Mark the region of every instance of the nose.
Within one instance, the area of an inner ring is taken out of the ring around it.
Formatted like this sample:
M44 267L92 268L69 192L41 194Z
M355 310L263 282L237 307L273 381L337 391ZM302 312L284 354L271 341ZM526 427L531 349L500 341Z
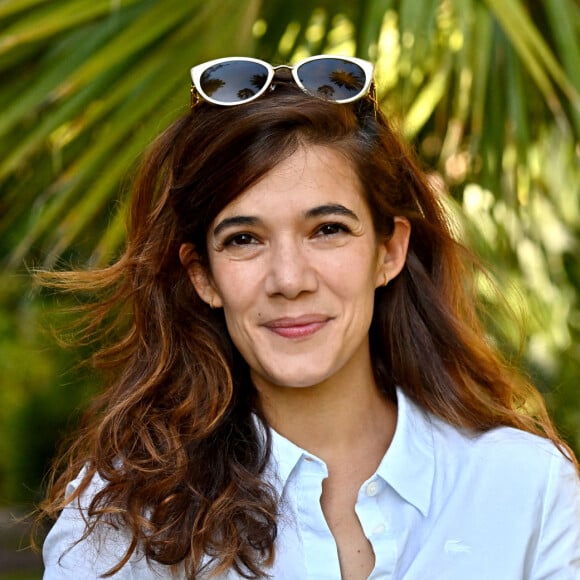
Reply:
M265 281L265 289L268 296L281 295L288 299L295 299L301 294L315 292L318 286L318 277L312 259L304 245L297 241L286 239L278 242L272 246L270 255L269 268Z

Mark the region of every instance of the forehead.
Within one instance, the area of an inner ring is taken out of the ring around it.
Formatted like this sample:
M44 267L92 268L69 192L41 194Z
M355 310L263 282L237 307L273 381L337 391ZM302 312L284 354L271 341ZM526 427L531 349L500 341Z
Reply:
M338 203L347 206L359 213L369 213L362 187L351 161L337 150L328 146L303 146L268 172L257 182L243 192L223 209L214 220L214 224L225 217L237 214L251 215L262 214L266 217L276 214L289 215L297 211L303 212L316 205Z

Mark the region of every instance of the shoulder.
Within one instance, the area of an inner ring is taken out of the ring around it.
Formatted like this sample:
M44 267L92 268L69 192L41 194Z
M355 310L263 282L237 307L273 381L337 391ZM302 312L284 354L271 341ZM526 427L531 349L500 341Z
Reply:
M510 474L514 477L529 480L533 479L547 481L551 470L568 467L571 472L575 473L574 463L549 439L514 428L502 426L485 432L478 432L453 425L427 411L407 397L403 392L398 391L399 415L396 433L409 451L409 440L417 447L417 440L425 454L432 456L438 473L446 473L451 477L469 475L472 471L480 479L488 476L493 479L500 479L500 474L504 478Z
M97 578L105 574L122 560L131 543L129 534L121 528L103 524L96 527L88 537L86 531L89 520L88 510L92 500L98 492L104 488L106 482L96 473L79 497L66 506L46 537L43 547L43 557L45 569L44 580L60 579ZM144 558L135 552L126 566L110 577L121 580L159 578L148 569ZM65 494L69 497L83 484L87 471L83 469L76 478L69 483Z
M580 480L574 463L564 450L557 447L551 440L510 427L501 427L482 433L475 433L454 427L433 417L433 447L440 490L446 489L463 490L467 497L484 499L488 506L503 506L507 513L534 514L536 527L546 521L567 520L570 525L580 529Z
M484 432L476 432L454 426L430 413L399 391L398 396L399 410L397 426L391 447L387 453L383 471L388 482L398 480L401 489L419 485L415 481L419 474L422 485L432 487L434 496L445 502L450 493L455 497L485 497L494 504L501 498L513 500L514 505L524 502L538 502L545 495L560 485L575 486L578 480L574 463L551 440L510 427L500 427ZM409 457L413 457L413 463L409 464Z
M510 427L498 427L485 432L477 432L453 426L438 418L431 417L434 449L443 459L450 454L456 457L462 464L469 463L477 463L482 467L486 465L511 471L520 469L529 474L536 472L547 473L553 464L563 462L573 465L569 458L550 439Z
M572 579L580 572L580 481L574 462L550 440L512 428L502 427L478 434L455 428L433 417L433 446L436 468L433 489L433 507L440 515L444 510L458 518L468 514L468 523L453 523L454 529L467 526L462 532L467 537L483 533L486 537L479 540L491 548L516 554L525 554L524 565L527 577ZM476 522L479 533L469 527Z

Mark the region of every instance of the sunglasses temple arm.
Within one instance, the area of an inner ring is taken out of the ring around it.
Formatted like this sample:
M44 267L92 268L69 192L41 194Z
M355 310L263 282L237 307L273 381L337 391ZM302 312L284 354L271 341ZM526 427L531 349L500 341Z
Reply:
M190 89L191 97L190 108L194 107L199 103L201 99L194 85L192 84Z
M376 85L373 79L370 84L368 92L366 96L371 103L372 103L375 117L375 119L380 108L376 91Z

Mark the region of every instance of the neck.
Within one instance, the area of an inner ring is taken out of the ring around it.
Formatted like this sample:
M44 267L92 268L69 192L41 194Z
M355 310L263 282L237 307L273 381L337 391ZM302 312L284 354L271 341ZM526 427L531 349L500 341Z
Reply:
M330 380L314 386L298 388L265 384L255 381L264 415L272 428L297 445L319 457L329 465L340 463L354 457L366 456L369 461L378 463L386 451L394 433L397 414L395 404L386 398L378 389L371 372Z

